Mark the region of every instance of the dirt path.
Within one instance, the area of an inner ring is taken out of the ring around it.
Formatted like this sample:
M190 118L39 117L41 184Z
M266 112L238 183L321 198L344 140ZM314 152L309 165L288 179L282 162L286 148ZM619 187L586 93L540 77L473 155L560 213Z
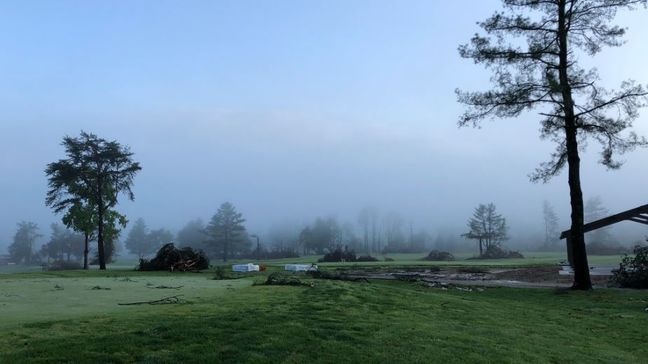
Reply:
M421 281L433 286L443 287L448 286L499 287L538 288L567 288L571 286L573 277L559 274L560 267L532 267L530 268L502 269L452 269L436 271L429 270L413 271L368 271L356 270L345 273L349 278L356 279ZM609 275L592 275L592 282L595 287L606 287L609 280Z

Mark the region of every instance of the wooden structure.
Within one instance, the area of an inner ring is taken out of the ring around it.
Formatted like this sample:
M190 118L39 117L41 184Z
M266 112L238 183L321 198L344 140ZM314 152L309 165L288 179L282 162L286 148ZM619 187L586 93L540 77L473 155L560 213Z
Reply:
M622 221L631 221L648 225L648 204L632 209L613 215L588 223L584 225L584 233L599 229ZM570 230L561 232L560 239L567 239L567 251L569 263L573 266L573 247L569 237Z

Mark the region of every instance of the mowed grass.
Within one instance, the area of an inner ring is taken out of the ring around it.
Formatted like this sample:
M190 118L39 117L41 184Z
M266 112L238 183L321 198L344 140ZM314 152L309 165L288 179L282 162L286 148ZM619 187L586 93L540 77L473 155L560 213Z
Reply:
M575 292L533 289L490 288L483 291L442 290L404 282L384 282L358 283L316 280L313 287L253 286L262 276L224 281L210 280L207 274L149 274L115 275L110 272L64 272L57 275L38 274L6 275L0 279L0 310L3 322L0 328L0 363L43 362L180 363L255 362L392 362L396 363L465 362L560 362L642 363L648 360L648 347L644 344L648 331L648 291L606 290ZM118 306L118 302L150 299L183 293L188 301L184 304L157 306ZM147 283L183 287L177 291L148 288ZM91 290L94 285L112 288L108 290ZM65 289L51 291L56 283Z
M305 256L297 258L270 260L262 260L261 263L271 266L278 266L291 263L316 263L321 266L328 267L334 267L355 265L362 266L465 266L520 267L533 266L556 265L567 260L566 252L522 252L524 259L468 259L476 256L471 253L460 253L454 254L456 261L428 261L422 260L427 254L388 254L375 256L381 261L375 262L339 263L317 263L318 259L322 256ZM609 255L603 256L591 255L587 257L590 265L618 265L621 261L622 255ZM235 263L242 263L253 262L253 260L236 260ZM215 259L212 264L224 264ZM385 256L394 260L392 261L384 261Z
M269 267L277 269L283 269L283 264L298 263L308 264L315 263L323 267L368 266L472 266L499 267L522 267L556 265L567 260L566 252L522 252L525 257L524 259L469 259L474 257L474 253L459 253L455 254L456 261L426 261L422 259L427 255L422 253L406 254L396 254L378 255L379 262L335 263L317 263L318 259L323 256L314 255L291 258L257 261L253 259L237 259L226 262L213 258L211 264L217 266L225 266L229 268L230 264L246 263L250 262L264 264ZM591 266L615 266L619 264L623 256L619 255L609 255L603 256L589 255L588 260ZM26 272L37 272L42 271L41 266L1 265L0 274L12 274ZM135 259L118 259L115 263L108 266L110 271L132 271L140 263ZM91 271L98 271L98 266L91 266ZM385 257L393 258L393 261L385 261Z

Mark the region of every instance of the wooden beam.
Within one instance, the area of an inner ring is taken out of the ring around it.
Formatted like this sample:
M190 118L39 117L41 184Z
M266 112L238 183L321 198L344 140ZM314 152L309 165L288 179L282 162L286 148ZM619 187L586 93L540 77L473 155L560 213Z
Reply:
M638 217L634 217L629 219L631 221L648 225L648 219L643 219Z
M642 223L646 223L645 222L633 220L637 218L641 219L643 216L648 214L648 204L642 206L600 219L586 224L583 227L585 233L607 226L623 221L628 220ZM568 237L570 230L566 230L561 233L560 239L564 239Z

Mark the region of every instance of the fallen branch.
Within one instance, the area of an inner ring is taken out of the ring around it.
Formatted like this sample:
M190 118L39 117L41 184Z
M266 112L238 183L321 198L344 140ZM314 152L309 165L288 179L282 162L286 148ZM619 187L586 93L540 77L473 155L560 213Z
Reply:
M180 297L184 295L177 295L175 296L165 297L161 299L157 300L148 301L144 301L125 303L118 303L118 305L142 305L147 304L151 305L168 304L178 304L186 302L184 300L179 298Z
M146 288L157 289L174 289L178 290L182 288L184 286L174 286L158 285L160 286L150 287L150 286Z

